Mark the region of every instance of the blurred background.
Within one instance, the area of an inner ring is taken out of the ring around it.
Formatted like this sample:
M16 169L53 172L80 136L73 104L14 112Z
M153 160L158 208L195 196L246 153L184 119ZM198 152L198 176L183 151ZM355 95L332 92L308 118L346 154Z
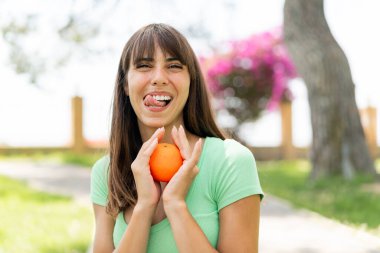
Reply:
M110 108L112 94L118 61L125 42L134 31L144 25L153 22L162 22L172 24L187 36L198 55L209 57L227 41L243 39L282 26L283 14L283 1L271 0L262 3L258 1L211 1L206 4L201 1L194 1L190 3L171 1L141 1L134 3L127 1L87 1L34 2L26 1L1 1L1 21L2 35L1 39L0 128L0 145L13 147L24 146L65 146L71 144L71 114L70 99L74 96L81 96L83 100L83 135L88 142L97 142L106 140L109 134ZM350 64L353 79L356 86L356 98L359 108L371 106L378 108L380 99L376 99L379 92L377 69L378 64L380 35L375 28L379 18L376 13L379 7L377 1L327 1L325 3L325 14L332 33L346 54ZM293 144L302 147L310 145L311 135L306 87L299 78L290 80L289 86L294 96L293 107ZM253 124L243 125L242 130L249 144L256 146L278 146L281 142L280 119L276 111L269 111ZM227 117L218 117L223 126L232 124ZM380 143L380 135L377 135L376 142ZM380 124L376 124L378 133Z
M380 128L380 82L378 72L380 53L380 35L378 31L380 2L375 0L325 0L322 9L331 33L347 58L355 88L355 100L369 153L370 175L359 173L353 176L331 174L319 179L310 180L312 172L318 166L311 160L312 128L307 85L288 51L284 38L284 0L226 0L194 1L154 0L127 1L77 0L53 1L1 0L0 5L0 171L9 176L0 178L0 217L18 218L23 215L24 203L28 198L35 211L33 218L37 223L46 217L41 207L48 207L66 220L56 226L65 231L65 237L53 239L48 247L45 240L30 238L29 233L21 233L32 247L15 248L17 241L11 235L20 232L4 226L0 230L0 252L86 252L91 239L92 215L88 203L77 202L69 192L69 184L59 192L51 191L50 185L38 188L50 196L34 192L34 185L19 185L20 178L28 183L28 167L35 170L53 168L45 173L55 174L59 166L77 166L88 174L93 163L107 152L107 143L110 130L112 96L119 58L126 42L137 29L150 23L166 23L175 27L187 37L199 59L210 90L214 96L213 105L220 125L252 150L258 162L259 173L264 191L289 203L296 208L304 208L379 238L380 234L380 185L377 178L380 172L379 160ZM60 213L61 205L77 214L72 216ZM49 230L47 225L36 238L43 238ZM336 252L332 251L305 251L301 249L288 252ZM380 252L379 247L372 251L351 251L356 252ZM41 176L33 180L50 180ZM270 246L265 252L287 252L270 250ZM12 173L21 167L20 174ZM361 209L355 207L359 200ZM12 176L17 181L9 181ZM14 205L16 198L20 204ZM264 228L264 246L266 241ZM73 243L62 243L68 240Z

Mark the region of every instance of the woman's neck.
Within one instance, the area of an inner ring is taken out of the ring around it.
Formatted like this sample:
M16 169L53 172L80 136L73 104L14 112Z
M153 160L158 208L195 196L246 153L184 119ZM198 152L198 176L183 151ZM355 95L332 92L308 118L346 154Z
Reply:
M172 139L172 134L171 134L173 126L174 126L178 129L180 125L184 126L183 122L177 122L177 123L165 126L165 134L159 142L162 143L169 143L174 144L173 140ZM153 134L157 129L158 128L146 127L148 126L143 126L139 124L139 128L141 136L143 143L147 141ZM191 147L193 147L194 143L200 138L195 135L190 133L186 128L184 128L187 138Z
M153 134L157 129L157 128L148 127L139 125L139 128L141 136L143 142L146 142ZM173 126L176 126L177 128L181 125L180 124L179 122L178 124L176 124L165 126L165 133L160 142L165 143L173 143L172 136L171 138L171 133ZM186 129L185 131L187 132Z

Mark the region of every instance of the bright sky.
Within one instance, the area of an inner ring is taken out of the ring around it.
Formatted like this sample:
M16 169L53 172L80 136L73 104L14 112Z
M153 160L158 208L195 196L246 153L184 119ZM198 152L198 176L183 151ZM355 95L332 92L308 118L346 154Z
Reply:
M108 50L106 54L101 54L86 61L84 51L76 48L74 58L66 68L57 70L52 65L47 73L41 80L42 89L30 85L26 77L15 74L10 67L5 54L0 53L0 145L30 145L34 146L45 145L62 145L70 141L70 96L80 95L85 98L85 136L89 139L103 139L108 137L108 127L110 119L109 111L117 64L123 45L133 31L148 23L155 22L164 22L179 27L190 22L199 22L201 26L210 27L212 32L212 43L216 45L220 42L233 38L242 38L281 25L282 17L283 0L243 0L229 1L237 3L234 8L225 9L217 0L205 1L201 0L185 1L178 6L171 0L165 5L162 1L146 0L121 2L115 10L110 5L104 10L96 9L89 17L95 19L102 15L102 25L109 27L110 34L90 42L90 48ZM377 66L380 58L380 35L376 26L380 23L380 17L376 13L380 8L380 0L325 0L326 18L335 37L345 52L349 60L354 81L357 88L357 100L359 107L373 105L380 109L378 95L380 90ZM58 14L70 11L78 12L86 10L90 0L72 1L60 5L55 1L43 1L13 0L3 0L0 6L0 22L6 20L10 11L22 19L29 13L43 13L44 18L38 28L41 32L39 37L24 42L24 46L37 58L41 56L48 56L46 64L72 50L69 46L57 45L57 38L52 35L51 28L64 22L63 16ZM264 116L257 124L244 126L243 131L253 145L268 146L280 144L280 118L275 111ZM310 143L310 130L309 119L305 88L302 83L295 81L290 85L297 98L294 102L294 143L301 147ZM205 53L207 47L199 40L190 40L197 53ZM0 47L3 52L8 52L1 37ZM380 144L380 129L377 136Z

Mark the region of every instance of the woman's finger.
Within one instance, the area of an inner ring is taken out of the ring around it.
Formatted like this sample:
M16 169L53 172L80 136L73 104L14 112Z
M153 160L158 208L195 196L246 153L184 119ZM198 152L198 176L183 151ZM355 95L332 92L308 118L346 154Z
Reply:
M142 150L149 146L150 146L150 144L155 140L153 139L157 138L159 142L160 138L161 139L164 134L165 130L164 127L160 127L162 128L158 128L148 140L144 143L143 144L141 148Z
M202 151L202 140L200 137L199 139L194 146L194 148L192 152L190 160L192 165L193 166L197 165L198 162Z
M186 173L190 173L196 171L195 175L196 174L197 174L198 169L196 165L197 165L198 162L202 151L202 139L200 138L196 143L194 146L194 148L190 158L186 160L183 164L183 171Z
M158 138L154 138L146 148L143 152L143 155L147 158L149 159L152 154L154 151L158 143Z
M164 127L157 129L151 137L144 143L143 144L139 152L138 157L139 155L144 158L144 160L149 160L160 139L161 139L165 131Z
M165 131L165 128L163 127L159 128L153 133L154 134L150 137L149 141L151 141L156 138L160 139L160 137L162 137Z
M176 146L180 148L181 145L178 137L178 131L176 127L174 125L172 129L171 136L173 141L176 145Z
M183 146L183 142L182 144L181 139L179 136L179 133L177 128L174 126L173 125L172 132L172 138L176 146L179 148L182 158L187 159L188 157L188 155Z
M185 157L183 158L188 159L191 157L191 152L189 143L187 139L186 134L182 125L180 125L178 133L178 136L182 147L181 147L184 153Z

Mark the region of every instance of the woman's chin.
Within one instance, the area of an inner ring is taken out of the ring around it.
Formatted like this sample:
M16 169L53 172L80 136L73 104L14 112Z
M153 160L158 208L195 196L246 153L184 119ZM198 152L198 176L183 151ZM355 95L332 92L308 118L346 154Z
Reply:
M165 127L173 125L180 126L178 125L183 124L182 114L179 115L179 116L173 119L174 118L168 117L141 117L139 120L139 124L142 123L142 126L150 128L156 128Z
M153 119L155 120L151 119L153 120L147 120L144 122L143 123L144 126L151 128L158 128L163 127L168 125L168 122L164 120L160 119Z

